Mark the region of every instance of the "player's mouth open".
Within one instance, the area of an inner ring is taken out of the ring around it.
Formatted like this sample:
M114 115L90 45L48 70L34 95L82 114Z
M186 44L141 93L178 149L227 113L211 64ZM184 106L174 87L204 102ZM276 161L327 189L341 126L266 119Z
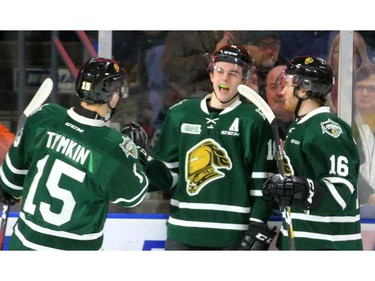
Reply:
M219 90L223 90L228 91L229 89L229 87L228 86L223 84L219 84Z

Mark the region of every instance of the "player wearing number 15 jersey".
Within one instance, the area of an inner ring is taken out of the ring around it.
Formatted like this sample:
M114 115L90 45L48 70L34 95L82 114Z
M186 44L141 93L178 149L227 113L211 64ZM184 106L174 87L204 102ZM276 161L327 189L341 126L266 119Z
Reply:
M340 118L330 113L329 107L325 105L327 96L333 86L333 74L330 66L322 59L307 56L293 59L287 67L284 76L286 86L282 89L286 96L285 106L288 111L294 112L296 119L290 126L285 143L285 160L286 175L275 175L264 185L263 194L272 201L283 207L290 205L295 244L296 250L362 250L359 203L357 193L357 186L359 167L359 155L356 143L354 142L350 126ZM278 240L277 247L284 250L289 248L287 230L282 226Z
M9 194L15 198L22 198L21 210L9 243L9 250L102 250L104 225L107 215L108 203L112 202L128 208L133 207L140 203L147 193L148 181L144 173L137 147L132 140L106 125L106 121L112 116L119 99L128 96L124 70L113 60L98 58L89 60L80 70L76 84L76 91L81 100L79 107L67 109L55 104L46 104L28 118L23 129L19 132L0 170L0 181L2 192Z

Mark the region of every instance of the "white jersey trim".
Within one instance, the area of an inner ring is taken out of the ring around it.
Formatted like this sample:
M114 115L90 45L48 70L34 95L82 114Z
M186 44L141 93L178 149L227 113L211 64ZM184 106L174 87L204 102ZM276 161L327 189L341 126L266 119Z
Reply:
M174 225L186 227L197 227L204 228L217 229L221 229L236 230L243 231L248 229L248 225L246 224L239 224L219 223L207 222L189 221L176 219L172 217L171 216L168 220L169 223Z
M23 245L31 249L41 251L65 251L60 249L48 247L37 244L34 243L27 240L18 229L18 225L17 224L14 230L15 234L15 235L19 238ZM103 249L98 249L101 250Z
M252 172L251 177L257 179L263 179L271 177L275 174L274 173L264 172Z
M62 251L61 249L52 248L36 244L27 240L18 229L18 225L16 225L16 227L14 229L15 235L19 238L23 245L31 249L42 251L40 250L49 251L57 251L55 250Z
M307 232L298 231L294 231L294 237L297 238L306 238L323 240L335 242L341 241L345 241L358 240L362 238L360 233L353 234L335 235L330 235L317 233ZM283 235L284 236L288 236L288 232L282 227L280 231Z
M334 184L335 183L341 183L345 185L349 188L350 192L353 193L355 189L354 188L352 184L347 180L343 178L337 177L325 177L324 180L328 180L329 182Z
M129 203L136 201L131 207L133 207L137 205L142 202L144 197L146 196L149 183L148 179L144 173L145 172L141 172L142 174L142 175L138 173L138 177L140 178L140 182L142 182L144 178L145 180L145 184L143 188L137 195L132 198L128 199L124 198L119 198L113 201L111 202L115 204L116 204L120 202L124 202ZM136 165L134 164L133 168L133 172L136 173L137 173L136 169ZM140 199L141 196L141 201Z
M5 160L7 165L11 172L15 173L13 174L22 175L26 175L28 171L28 169L21 169L23 170L17 169L11 162L11 160L8 153Z
M9 188L20 191L21 190L24 188L21 186L16 185L10 182L6 177L3 171L3 169L1 169L0 172L0 176L3 181Z
M314 110L307 114L296 123L299 124L300 124L306 121L312 117L318 114L323 113L329 113L330 111L330 107L328 106L322 106Z
M360 215L352 216L325 216L309 215L301 213L291 213L292 219L308 221L326 223L351 223L360 221Z
M174 162L170 163L156 159L157 161L160 161L165 164L165 166L169 169L174 169L179 167L179 162ZM156 158L151 157L153 156L148 156L148 161L154 160Z
M86 125L96 127L103 127L107 125L107 124L104 120L88 118L80 115L75 112L73 108L71 108L67 110L67 114L73 119L78 122L84 125Z
M263 195L261 190L250 190L250 196L257 196L255 197L263 196Z
M244 214L250 213L251 208L247 207L242 207L230 205L213 204L201 203L192 203L180 202L174 199L171 199L170 204L181 209L186 209L205 210L226 211L231 212L242 213L246 213Z
M65 238L79 240L94 240L100 238L104 233L104 229L97 233L86 234L80 235L71 233L64 231L59 231L53 230L39 226L30 221L27 220L24 213L22 212L21 211L19 216L25 223L25 224L33 230L40 233L48 235L52 235L52 236Z

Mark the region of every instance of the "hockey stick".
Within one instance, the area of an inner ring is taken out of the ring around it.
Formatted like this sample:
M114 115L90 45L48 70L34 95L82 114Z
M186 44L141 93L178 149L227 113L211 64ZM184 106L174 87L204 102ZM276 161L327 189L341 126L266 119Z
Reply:
M24 110L20 117L18 121L17 130L17 132L23 127L26 121L26 120L32 112L39 108L47 99L51 93L53 88L53 82L51 78L46 78L41 85L28 105Z
M263 98L257 93L246 85L239 85L238 88L239 93L253 103L262 111L272 128L273 135L275 143L277 165L278 171L281 175L285 176L286 173L284 167L284 155L283 150L280 144L280 140L276 118L272 110ZM295 250L294 232L292 222L290 206L286 206L284 211L285 215L285 220L288 229L289 243L290 250Z
M0 230L0 250L3 250L4 248L5 233L8 219L9 215L9 202L3 201L3 206L1 219Z
M24 110L20 117L18 121L17 128L18 133L23 127L26 121L30 114L40 107L47 99L51 93L53 88L53 82L51 78L46 78L41 85L28 105ZM3 200L3 207L0 226L0 250L3 250L4 246L4 241L7 223L9 215L10 206L10 202Z

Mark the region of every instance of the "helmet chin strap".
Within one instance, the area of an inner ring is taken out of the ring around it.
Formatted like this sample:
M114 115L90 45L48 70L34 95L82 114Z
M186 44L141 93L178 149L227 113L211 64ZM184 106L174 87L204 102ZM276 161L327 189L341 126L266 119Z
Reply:
M302 117L303 117L303 115L301 116L298 115L299 111L303 101L308 100L306 99L310 99L308 98L310 97L304 98L299 97L296 93L297 93L297 87L294 87L293 94L293 96L297 98L298 100L297 105L294 112L296 120L297 119L298 119Z
M105 116L104 118L103 118L105 122L109 121L112 118L116 111L116 110L115 106L113 109L110 105L109 102L107 103L110 110Z
M219 99L216 94L215 90L213 91L215 96L220 103L225 104L230 102L238 96L240 94L238 92L230 99L228 101L224 102L220 100Z

